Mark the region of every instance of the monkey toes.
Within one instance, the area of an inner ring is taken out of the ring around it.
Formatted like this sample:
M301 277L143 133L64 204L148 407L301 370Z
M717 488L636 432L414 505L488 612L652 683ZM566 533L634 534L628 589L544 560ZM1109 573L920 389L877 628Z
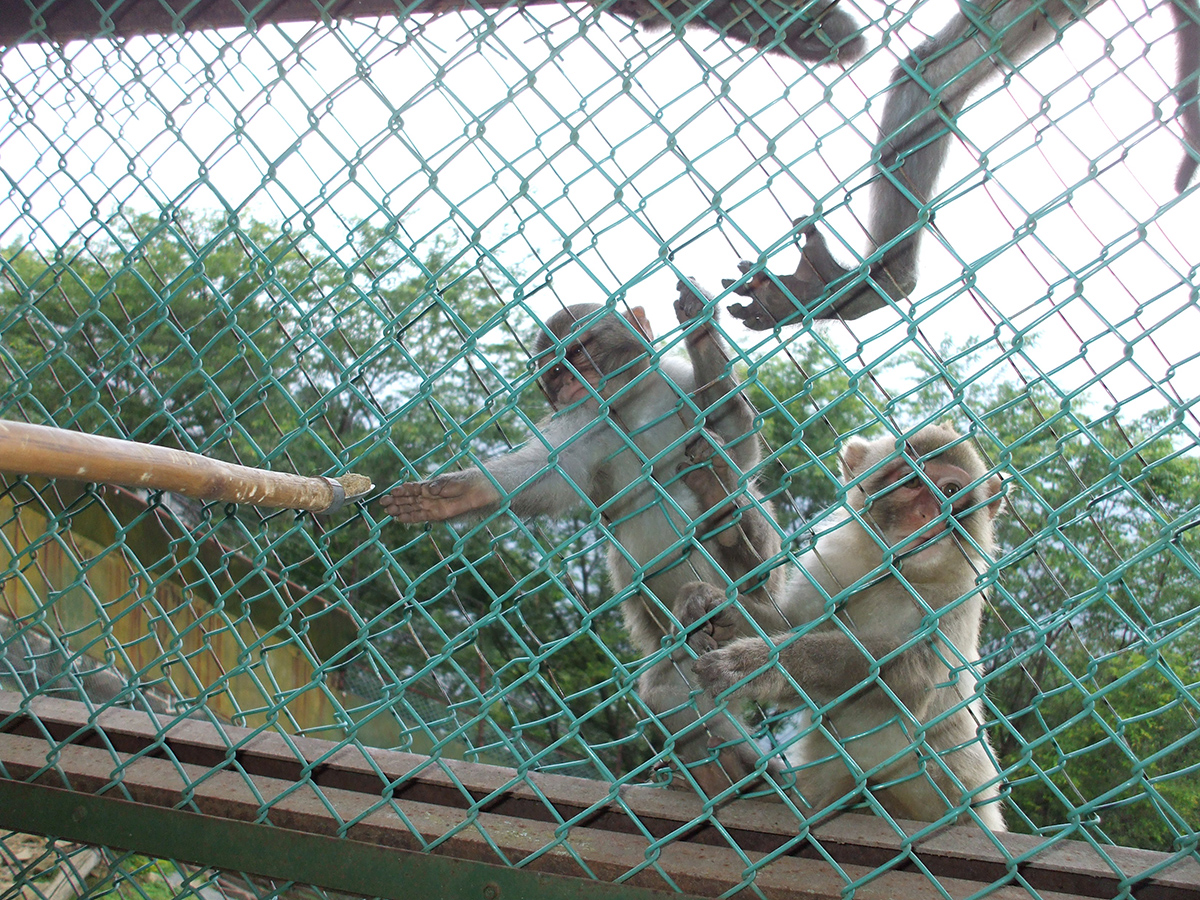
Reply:
M702 655L692 665L697 680L706 691L714 697L738 684L768 664L770 657L765 643L757 638L741 638L720 649ZM769 670L756 676L736 689L733 696L738 699L760 700L774 695L776 686L771 683L780 676Z
M825 294L828 287L851 273L834 260L823 237L811 223L803 229L801 235L805 240L799 264L795 274L774 277L763 271L751 277L747 283L734 289L740 295L752 298L750 303L730 306L730 314L741 320L752 330L766 330L788 323L807 310ZM827 308L816 314L816 319L837 317L836 308ZM738 263L740 272L746 274L754 267L748 260ZM727 288L732 287L736 280L726 278L722 283Z

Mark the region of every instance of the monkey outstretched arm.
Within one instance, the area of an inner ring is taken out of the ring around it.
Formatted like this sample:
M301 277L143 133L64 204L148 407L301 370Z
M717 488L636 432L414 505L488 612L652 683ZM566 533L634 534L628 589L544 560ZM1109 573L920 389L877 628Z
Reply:
M757 465L761 456L760 444L754 432L755 411L734 373L731 355L715 324L719 314L713 295L703 289L692 279L678 281L679 296L674 305L679 324L686 327L699 320L704 321L687 331L685 342L693 368L695 389L692 396L698 408L705 413L705 427L719 435L731 458L740 467L748 471ZM706 307L711 309L710 317L705 318Z
M916 50L894 73L882 116L877 173L870 187L869 238L883 252L870 264L847 268L833 258L823 237L811 223L799 232L805 241L796 273L780 276L760 271L734 290L751 302L730 306L730 313L754 330L768 330L783 324L798 324L801 315L811 312L814 318L852 320L908 296L916 286L918 249L926 226L933 216L927 207L956 129L955 121L971 93L1003 66L1016 64L1060 34L1061 25L1077 14L1061 0L1041 4L1031 0L1008 0L991 4L985 31L961 12L944 30ZM1182 194L1195 172L1200 148L1200 106L1197 102L1197 65L1200 60L1200 17L1195 0L1174 0L1168 3L1176 22L1177 75L1176 93L1182 130L1189 149L1177 175L1175 189ZM744 260L738 266L744 276L755 266ZM732 287L737 280L726 279L723 286Z
M695 388L692 397L705 416L705 432L690 441L684 449L683 481L696 496L703 515L697 520L696 533L701 537L715 531L722 551L721 568L735 582L777 554L780 548L779 534L759 501L753 499L748 489L761 456L761 446L754 428L755 411L735 375L731 356L715 324L720 309L713 304L713 297L692 279L678 281L679 297L674 305L679 323L686 327L699 320L703 322L687 331L685 340L693 368ZM712 311L705 319L706 307Z
M508 495L512 511L520 516L563 515L583 503L591 486L591 473L596 469L595 448L609 441L607 422L590 418L595 414L577 410L563 413L540 424L540 434L521 447L485 461L482 468L444 474L425 481L400 484L379 500L385 513L407 524L483 517L499 508L504 497ZM554 466L550 462L552 447L556 449Z

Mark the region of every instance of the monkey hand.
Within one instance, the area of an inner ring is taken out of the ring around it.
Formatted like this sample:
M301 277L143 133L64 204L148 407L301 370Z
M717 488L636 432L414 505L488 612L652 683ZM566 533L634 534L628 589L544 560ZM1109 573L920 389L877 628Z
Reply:
M721 648L700 656L692 665L697 681L713 697L733 688L732 699L768 702L785 693L785 679L777 664L758 674L754 674L771 662L771 650L761 638L741 638ZM746 679L752 679L740 685Z
M494 503L499 497L488 481L474 472L461 472L442 475L427 481L400 484L379 500L384 512L398 521L405 523L418 523L448 520L480 510Z
M735 604L727 602L725 593L711 584L697 581L686 584L680 590L676 603L674 613L684 632L688 633L687 642L692 649L699 654L707 654L726 643L743 631L744 616Z
M750 303L730 306L730 313L752 330L769 330L779 325L798 324L797 317L806 312L834 285L841 287L851 272L833 258L823 237L812 223L799 233L804 239L800 262L794 275L773 276L765 272L756 273L742 286L735 288L737 294L751 298ZM852 287L835 302L825 306L812 315L817 319L854 319L885 305L885 299L864 279ZM903 299L914 286L901 278L889 292L895 299ZM873 266L871 275L881 282L887 280L880 267ZM753 268L753 263L741 261L738 268L744 275ZM727 289L735 285L735 280L725 279L722 283Z
M706 304L712 304L713 296L703 289L694 279L689 277L686 281L682 280L678 281L677 286L679 297L675 302L674 306L678 321L682 326L704 315ZM716 320L719 311L718 307L712 306L711 319Z

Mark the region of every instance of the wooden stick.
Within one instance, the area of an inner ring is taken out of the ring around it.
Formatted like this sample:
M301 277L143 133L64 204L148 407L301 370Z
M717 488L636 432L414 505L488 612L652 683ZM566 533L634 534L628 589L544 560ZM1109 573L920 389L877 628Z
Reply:
M0 472L116 484L129 487L172 491L202 501L246 503L257 507L298 509L321 513L334 512L347 500L367 494L374 486L366 476L350 474L336 478L312 477L262 470L228 463L186 451L19 422L0 420Z

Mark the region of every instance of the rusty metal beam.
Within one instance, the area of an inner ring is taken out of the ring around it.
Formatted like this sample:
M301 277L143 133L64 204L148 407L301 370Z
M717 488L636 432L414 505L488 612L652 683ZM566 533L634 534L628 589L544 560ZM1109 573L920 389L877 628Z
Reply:
M393 16L406 17L417 13L434 14L470 9L493 11L554 3L558 0L419 0L407 4L401 0L271 0L257 4L225 0L128 0L115 4L96 4L89 0L50 0L41 4L30 0L0 0L0 47L24 42L57 41L178 33L219 28L255 29L264 25L303 22L327 22L364 17ZM629 0L617 0L602 7L612 14L635 17Z
M609 898L613 900L674 900L681 895L567 877L467 860L409 851L147 805L40 785L0 780L0 827L45 835L69 841L136 851L158 857L286 881L296 881L339 891L391 900L480 898L485 900Z
M24 707L18 695L0 693L0 761L8 778L58 789L68 785L80 796L119 792L150 809L186 808L210 820L287 831L269 840L292 842L300 854L305 841L288 835L319 835L349 846L356 842L411 853L438 841L438 856L488 863L525 861L526 869L556 876L579 876L584 864L598 883L631 877L622 888L677 889L698 896L717 896L741 885L747 859L756 863L781 850L783 854L755 872L755 885L773 898L839 897L846 882L885 868L856 893L857 897L969 896L995 884L994 898L1029 895L1013 882L1028 884L1046 900L1056 896L1112 897L1128 877L1139 900L1193 900L1200 895L1200 865L1188 858L1156 871L1171 858L1162 853L1105 847L1111 866L1087 843L1020 835L993 835L973 826L950 827L913 841L923 823L901 823L902 831L875 817L841 814L798 839L798 821L782 805L741 800L716 812L719 828L697 798L681 791L628 787L618 793L611 784L569 777L519 773L509 769L336 744L190 720L156 719L145 713L110 708L91 716L82 704L39 697ZM43 823L34 829L11 807L0 824L70 836ZM651 839L670 836L652 868L642 868ZM222 868L216 858L181 858ZM272 872L272 876L312 881L310 876Z

